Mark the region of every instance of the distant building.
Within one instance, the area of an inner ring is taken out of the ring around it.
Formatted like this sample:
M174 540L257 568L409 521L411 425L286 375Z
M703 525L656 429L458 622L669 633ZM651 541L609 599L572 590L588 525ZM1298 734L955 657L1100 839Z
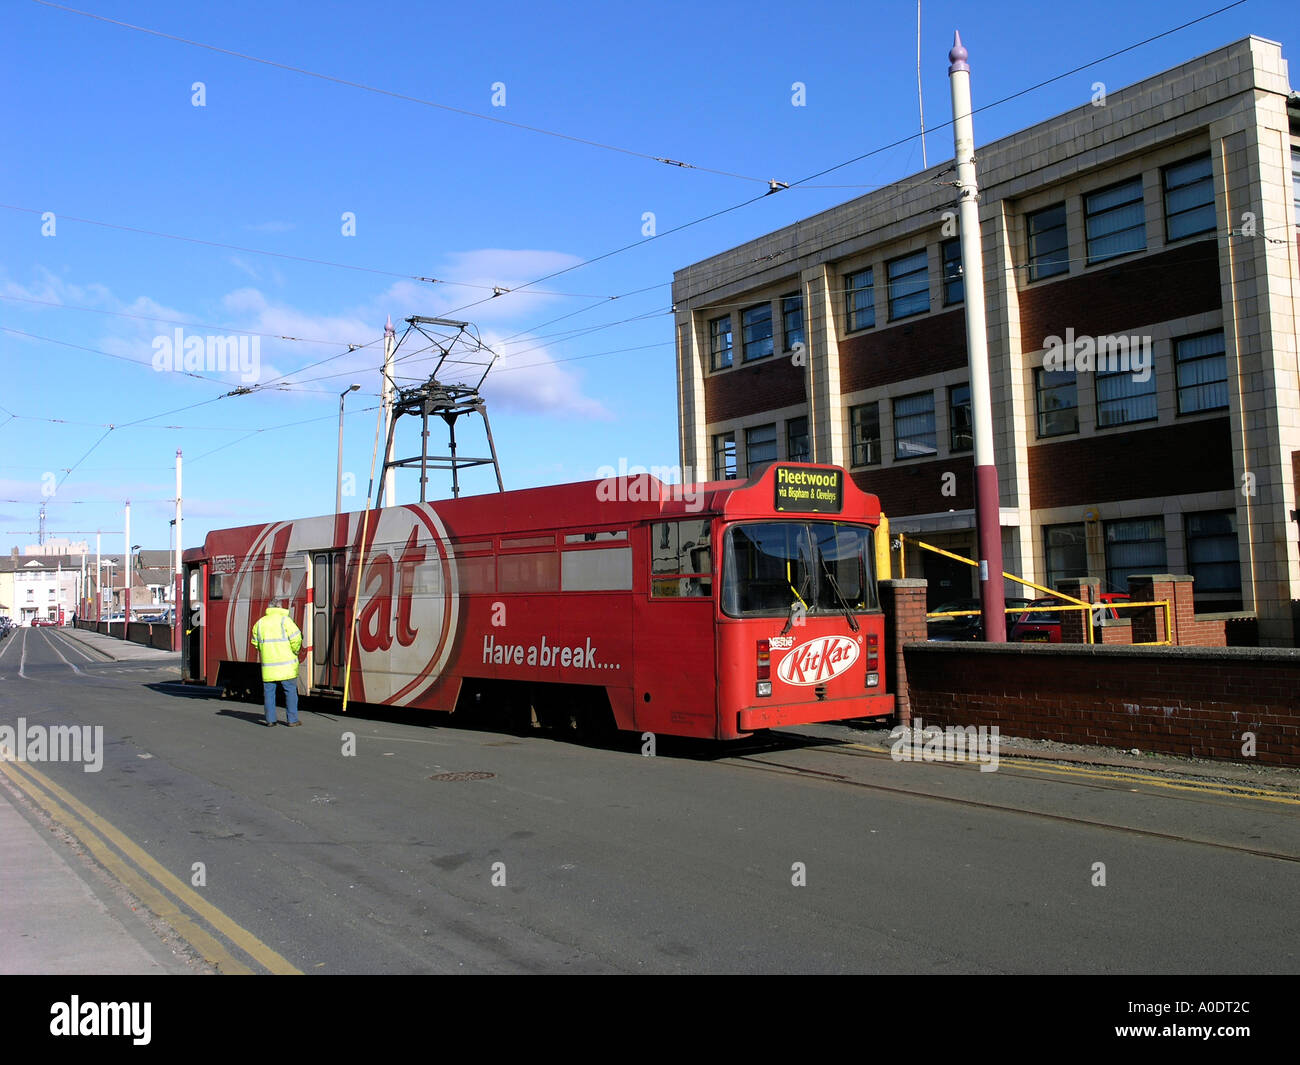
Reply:
M42 544L28 545L24 547L23 553L28 556L82 555L88 553L89 549L88 543L84 541L73 542L65 538L49 538Z
M1300 583L1300 531L1292 519L1300 476L1300 384L1297 380L1297 322L1300 318L1300 100L1290 87L1281 45L1252 36L977 150L993 412L1006 569L1042 584L1088 574L1119 590L1134 572L1191 573L1201 612L1243 608L1257 613L1262 644L1294 644ZM974 556L972 443L960 245L955 225L952 164L946 163L680 270L674 280L681 464L716 478L739 477L768 460L801 459L843 465L862 488L877 494L895 526L962 555ZM932 603L972 595L971 568L914 548L906 557L907 574L929 578ZM977 109L981 80L977 51L971 65Z

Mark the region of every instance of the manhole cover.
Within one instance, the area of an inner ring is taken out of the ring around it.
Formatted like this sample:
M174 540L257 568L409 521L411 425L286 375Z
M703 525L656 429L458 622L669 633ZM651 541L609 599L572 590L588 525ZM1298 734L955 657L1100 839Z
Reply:
M458 782L480 780L493 778L495 774L490 772L482 771L461 771L457 772L440 773L429 778L433 781L442 782Z

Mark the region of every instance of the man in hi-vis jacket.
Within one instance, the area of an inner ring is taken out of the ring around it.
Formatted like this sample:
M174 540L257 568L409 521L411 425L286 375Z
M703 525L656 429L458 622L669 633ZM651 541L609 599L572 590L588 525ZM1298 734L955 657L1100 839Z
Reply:
M302 645L302 633L289 615L285 599L272 600L265 614L253 626L251 640L253 646L260 654L264 692L265 726L277 725L276 698L277 683L284 688L288 726L299 726L297 689L298 655Z

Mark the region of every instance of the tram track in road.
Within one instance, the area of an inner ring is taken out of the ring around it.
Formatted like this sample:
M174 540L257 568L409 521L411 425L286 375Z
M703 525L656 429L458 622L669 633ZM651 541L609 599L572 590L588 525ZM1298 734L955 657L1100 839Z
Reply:
M1031 818L1170 842L1196 845L1290 863L1300 863L1300 853L1289 853L1154 829L949 794L858 779L842 773L762 757L764 752L791 751L892 762L888 750L846 743L828 744L824 742L780 744L778 751L771 745L755 745L732 755L726 762L739 768L813 780L903 798L924 799L975 810L1022 815ZM1098 774L1099 780L1082 780L1069 775L1059 775L1058 783L1099 792L1130 793L1138 790L1130 785L1136 783L1168 787L1168 782L1135 774ZM1269 789L1252 788L1220 793L1238 799L1300 805L1300 797ZM1016 764L1014 769L1063 774L1078 769L1035 759ZM1207 796L1205 788L1187 786L1184 790L1197 793L1200 802L1241 811L1240 803L1221 802ZM970 772L977 771L972 764L926 763L931 767ZM1146 796L1186 801L1189 796L1147 792Z

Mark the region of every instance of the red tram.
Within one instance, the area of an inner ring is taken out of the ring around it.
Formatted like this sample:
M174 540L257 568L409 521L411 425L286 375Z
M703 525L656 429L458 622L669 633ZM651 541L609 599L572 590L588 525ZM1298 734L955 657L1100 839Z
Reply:
M341 698L352 639L348 701L447 711L470 705L523 708L558 728L603 721L620 729L729 740L765 727L893 714L893 696L886 694L882 619L876 593L874 539L880 504L835 467L785 463L767 466L744 483L729 481L683 486L643 475L387 508L370 512L362 562L363 514L351 513L213 531L202 547L185 552L183 679L251 692L261 691L250 629L272 599L284 596L304 634L299 693Z

